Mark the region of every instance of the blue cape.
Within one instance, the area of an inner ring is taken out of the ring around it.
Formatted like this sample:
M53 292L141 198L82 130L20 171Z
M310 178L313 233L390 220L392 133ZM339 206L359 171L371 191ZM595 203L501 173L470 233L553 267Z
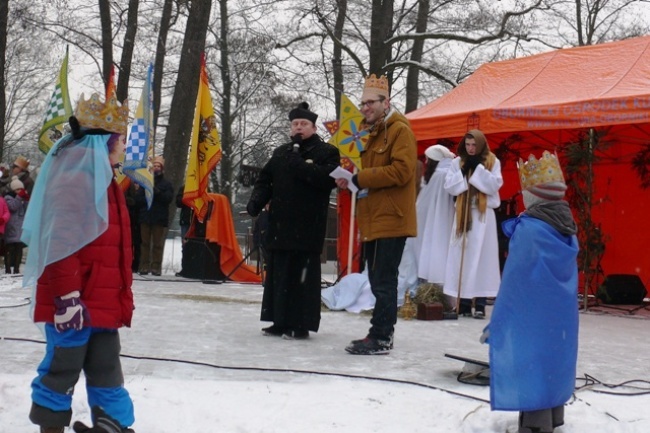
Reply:
M504 232L510 236L509 252L502 276L502 281L489 326L491 410L533 411L561 406L571 397L575 384L578 338L578 304L577 295L578 277L577 262L578 244L576 236L563 235L546 222L523 214L519 217L503 223Z

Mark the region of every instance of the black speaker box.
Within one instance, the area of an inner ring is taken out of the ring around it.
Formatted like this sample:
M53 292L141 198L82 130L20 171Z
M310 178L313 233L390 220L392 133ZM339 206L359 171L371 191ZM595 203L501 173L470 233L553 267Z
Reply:
M602 284L598 289L597 294L598 299L607 304L632 305L637 305L642 304L647 292L645 287L642 281L638 275L630 274L611 274L606 277Z
M220 265L220 244L209 242L204 238L188 238L183 248L181 277L205 280L222 280L226 277L221 270Z

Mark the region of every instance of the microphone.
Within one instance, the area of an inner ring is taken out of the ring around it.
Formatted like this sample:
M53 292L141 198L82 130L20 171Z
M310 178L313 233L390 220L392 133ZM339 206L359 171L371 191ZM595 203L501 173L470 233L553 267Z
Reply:
M300 145L298 143L294 143L293 145L293 149L291 150L295 153L298 153L299 151Z

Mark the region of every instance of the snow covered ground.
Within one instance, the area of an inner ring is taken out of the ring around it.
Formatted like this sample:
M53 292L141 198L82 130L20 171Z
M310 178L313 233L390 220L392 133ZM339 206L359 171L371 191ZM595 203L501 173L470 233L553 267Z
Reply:
M136 422L133 428L139 433L210 432L255 433L355 432L426 432L503 433L516 426L517 413L489 411L489 388L459 383L455 377L464 364L443 356L448 353L486 360L488 347L477 342L485 322L467 317L456 321L398 321L394 350L389 356L351 356L343 350L348 341L365 336L369 323L369 315L323 311L320 331L307 341L289 341L260 335L259 311L262 291L261 286L230 283L211 285L171 277L181 259L178 250L167 248L167 276L146 278L135 276L134 289L136 304L133 328L121 331L125 383L135 402ZM609 389L601 384L578 390L566 410L566 425L556 429L556 433L647 433L650 429L650 386L650 376L650 320L582 312L578 372L610 385L637 379L634 385ZM29 422L30 384L44 349L38 329L30 323L20 278L2 275L0 279L0 433L26 433L39 431ZM82 379L75 392L73 420L90 421ZM602 394L599 390L623 394L647 393L639 396Z

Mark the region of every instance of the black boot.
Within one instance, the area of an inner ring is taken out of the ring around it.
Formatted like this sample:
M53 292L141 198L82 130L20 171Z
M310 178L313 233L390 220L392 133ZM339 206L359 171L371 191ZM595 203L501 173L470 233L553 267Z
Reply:
M94 421L94 426L90 427L79 421L75 422L73 426L74 432L79 433L136 433L131 428L122 428L118 422L105 413L102 407L96 406L92 408L92 417Z

